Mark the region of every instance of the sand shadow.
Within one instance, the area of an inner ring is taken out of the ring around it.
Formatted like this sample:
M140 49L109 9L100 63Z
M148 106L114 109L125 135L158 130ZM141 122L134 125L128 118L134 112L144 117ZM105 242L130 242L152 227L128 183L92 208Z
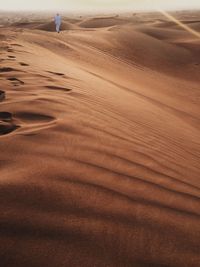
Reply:
M51 127L55 124L55 118L49 115L39 113L29 112L19 112L15 114L15 118L19 123L21 130L17 133L25 135L34 135L32 134L42 131L40 130L45 130Z
M5 98L5 92L1 90L0 91L0 101L4 100Z
M59 76L64 76L65 74L57 72L46 71L49 73Z
M14 85L20 85L18 84L22 85L25 83L19 79L15 77L11 77L6 79L14 83Z
M0 136L2 135L6 135L14 131L19 128L19 126L14 124L12 120L12 113L8 112L0 112ZM5 92L0 90L0 99L1 101L5 99Z
M14 44L11 44L11 46L24 47L21 45L16 43L12 43Z
M29 65L23 62L19 62L20 65L23 66L29 66Z
M9 112L0 112L0 120L5 121L11 121L12 119L12 114Z
M6 135L14 131L19 128L19 126L5 122L1 123L0 121L0 135Z
M13 52L15 51L11 48L9 48L8 47L7 52L11 53L9 52Z
M55 118L51 116L38 113L24 112L20 112L15 114L15 117L25 123L45 123L50 122L54 120L55 120Z
M1 68L0 69L0 73L8 72L15 71L17 70L10 67L3 67Z
M71 89L57 86L44 86L47 88L53 90L58 90L66 92L69 92L73 90Z

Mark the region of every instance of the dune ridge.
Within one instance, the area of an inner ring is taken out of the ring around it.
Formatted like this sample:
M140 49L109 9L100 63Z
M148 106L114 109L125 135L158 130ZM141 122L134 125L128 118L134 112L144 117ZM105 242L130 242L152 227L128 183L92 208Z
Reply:
M200 133L199 122L200 114L199 101L200 41L178 27L159 14L155 13L127 15L63 18L63 27L60 35L54 32L54 26L50 17L42 19L40 15L27 18L20 14L10 15L9 26L4 15L0 20L0 65L0 149L1 153L0 162L1 173L0 184L0 261L2 267L37 267L41 266L56 267L76 266L93 267L198 267L200 260ZM194 28L199 29L199 12L175 14L180 20Z

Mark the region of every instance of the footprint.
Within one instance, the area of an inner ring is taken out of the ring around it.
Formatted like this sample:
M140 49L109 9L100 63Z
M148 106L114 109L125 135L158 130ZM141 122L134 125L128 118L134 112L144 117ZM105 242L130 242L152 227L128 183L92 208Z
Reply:
M9 112L0 112L0 120L5 121L11 121L12 119L12 114Z
M54 86L45 86L46 88L54 90L59 90L67 92L71 91L72 89L62 87Z
M21 122L21 130L17 133L21 134L26 135L32 135L37 132L48 128L53 126L55 123L55 118L51 116L44 114L28 112L19 112L15 114L15 117L17 121Z
M0 135L5 135L10 133L19 128L19 126L15 125L12 120L12 114L9 112L0 112ZM5 92L1 91L0 92L0 100L6 99L5 98Z
M10 133L19 128L19 126L6 122L1 122L0 120L0 135L5 135Z
M18 63L22 66L30 66L27 64L22 62Z
M66 74L56 72L46 71L49 73L59 76L64 76Z
M15 69L8 67L3 67L1 68L0 69L0 73L6 72L17 71Z
M16 86L20 84L23 85L24 83L24 82L14 77L9 77L11 78L7 78L7 80L11 80L10 81L15 83L12 83Z
M7 52L14 52L14 50L10 48L9 49L8 47Z
M5 92L1 90L0 91L0 101L4 100L5 98Z
M11 133L19 128L23 129L17 133L25 134L29 135L34 133L35 132L45 129L52 126L55 122L55 118L52 116L44 114L31 112L19 112L14 114L14 119L12 113L5 111L1 111L0 114L0 136L3 136ZM5 98L5 92L1 90L0 91L0 99L2 102ZM16 123L17 121L19 124L18 126ZM21 126L20 124L21 121Z
M22 45L16 43L14 43L10 45L14 46L23 47Z
M16 113L15 116L16 118L21 120L23 122L27 123L31 123L50 122L54 120L55 118L51 116L37 113L25 112L18 112L20 113Z

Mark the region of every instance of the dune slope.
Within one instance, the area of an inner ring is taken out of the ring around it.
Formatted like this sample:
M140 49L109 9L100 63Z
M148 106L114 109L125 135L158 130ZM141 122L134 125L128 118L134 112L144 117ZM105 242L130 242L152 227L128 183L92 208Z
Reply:
M64 31L59 34L53 32L52 24L47 21L16 26L16 21L8 27L0 27L0 81L0 166L1 170L0 187L0 261L2 267L37 267L41 266L56 267L68 266L103 267L198 267L200 260L200 133L199 122L200 114L199 101L200 97L199 84L200 58L198 57L200 41L172 25L166 28L167 20L159 21L158 25L146 22L146 16L142 25L135 25L132 19L106 18L84 18L81 23L65 22Z

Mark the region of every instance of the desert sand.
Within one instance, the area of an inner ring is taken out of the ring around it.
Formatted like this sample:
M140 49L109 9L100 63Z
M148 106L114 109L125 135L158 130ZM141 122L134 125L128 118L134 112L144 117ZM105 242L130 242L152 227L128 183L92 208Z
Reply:
M0 20L0 203L0 267L184 267L200 267L200 94L200 39L181 28L158 13L146 13L64 17L61 34L55 33L51 16L43 16L39 14L9 14L3 13ZM200 12L185 12L173 14L180 20L196 31L200 32Z

